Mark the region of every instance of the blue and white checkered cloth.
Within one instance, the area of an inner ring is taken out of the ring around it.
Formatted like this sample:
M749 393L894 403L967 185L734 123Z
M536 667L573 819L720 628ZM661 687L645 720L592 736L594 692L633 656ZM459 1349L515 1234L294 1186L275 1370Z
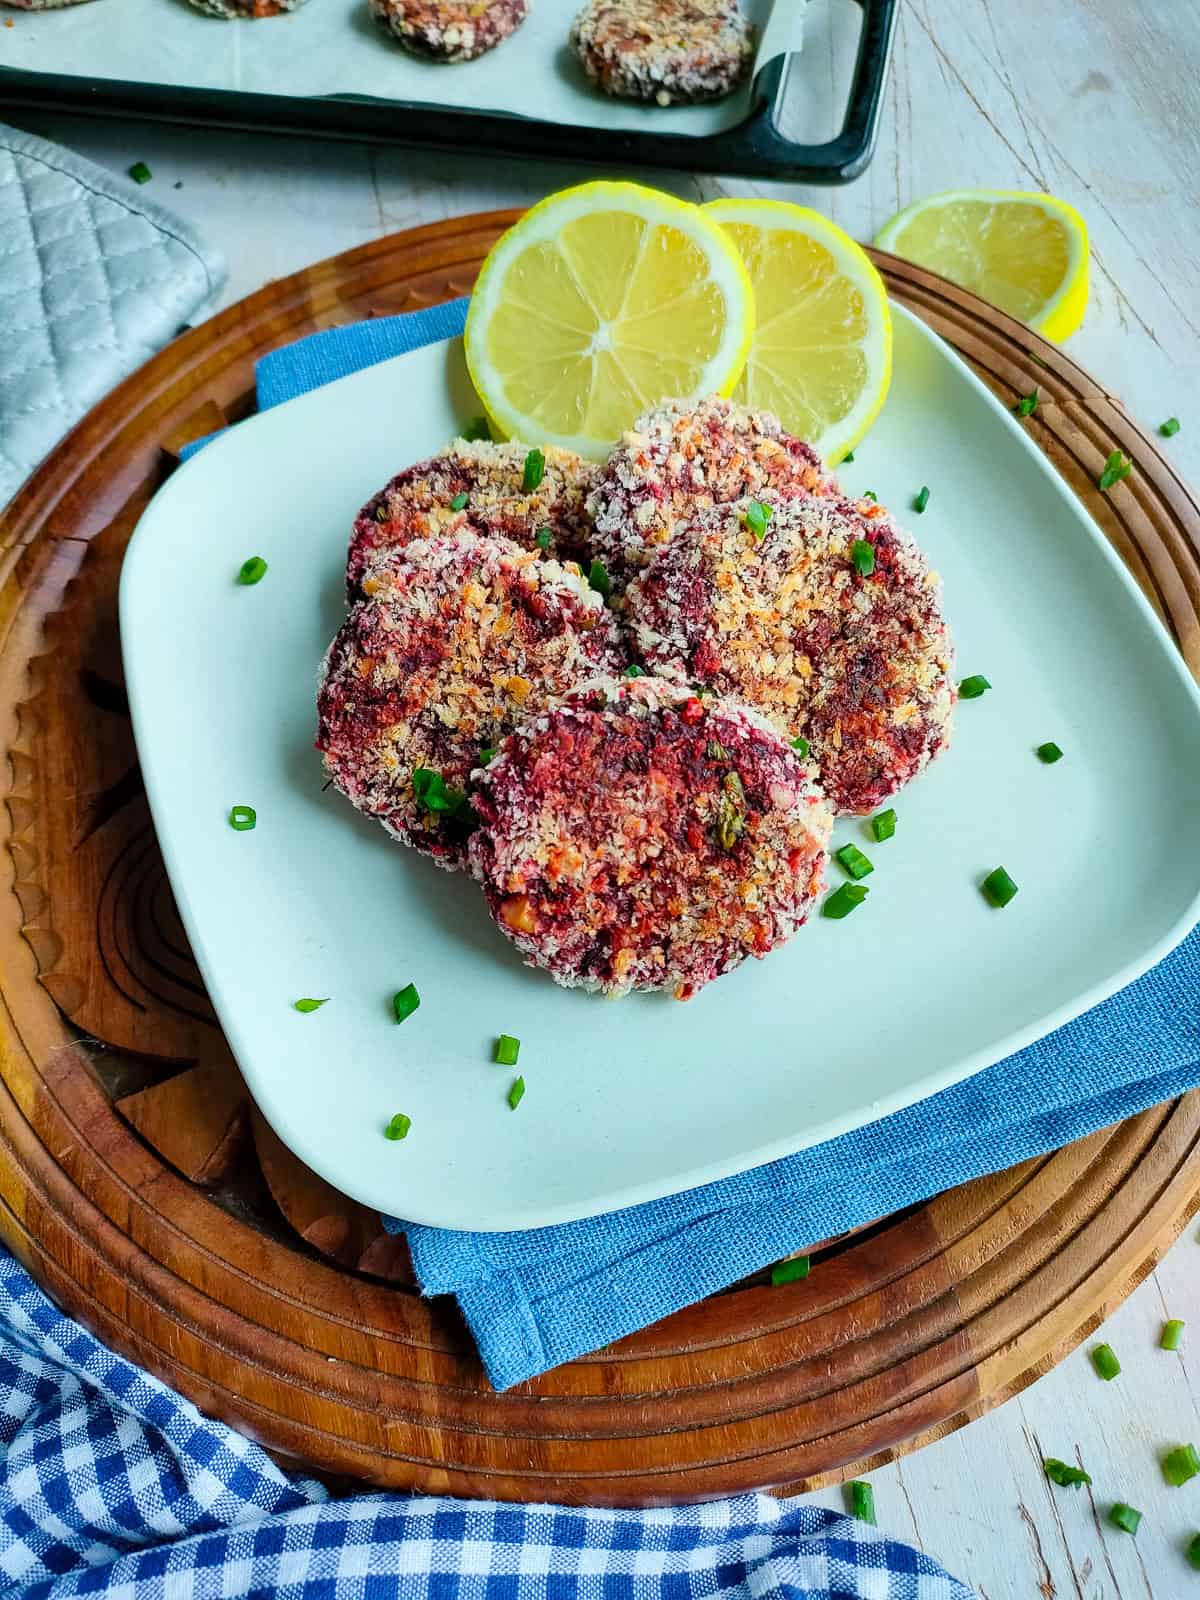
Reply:
M477 1234L391 1223L407 1233L422 1290L456 1297L494 1387L503 1389L650 1324L809 1243L886 1215L955 1185L1047 1152L1200 1085L1200 931L1196 931L1159 966L1112 999L1016 1055L910 1108L783 1160L680 1195L576 1223L505 1234ZM268 355L258 365L258 404L268 408L377 362L462 333L466 300L422 311L322 332Z
M696 1507L635 1512L469 1502L378 1494L335 1500L315 1481L289 1478L256 1445L204 1416L158 1381L117 1356L56 1309L13 1258L0 1249L0 1596L36 1600L98 1595L113 1600L556 1600L902 1600L972 1600L971 1592L922 1553L849 1518L803 1503L749 1495Z

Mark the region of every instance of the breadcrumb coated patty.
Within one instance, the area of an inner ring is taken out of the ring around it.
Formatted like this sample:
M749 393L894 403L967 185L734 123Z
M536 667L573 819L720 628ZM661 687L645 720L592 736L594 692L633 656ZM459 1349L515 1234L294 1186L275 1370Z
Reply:
M747 521L748 501L696 510L686 531L666 545L625 592L625 615L633 647L650 669L726 695L737 695L764 714L783 735L809 739L825 791L839 813L867 813L896 792L948 744L953 697L951 636L941 613L941 585L912 540L873 502L796 495L777 499L761 539ZM863 565L873 568L865 575L855 563L856 546Z
M570 44L588 75L607 95L666 105L712 100L729 93L748 70L753 54L754 30L741 14L736 0L588 0L576 17L570 32Z
M577 573L514 544L461 531L432 542L418 541L394 557L387 571L386 596L355 604L329 649L319 682L317 747L335 784L359 809L380 819L389 832L451 868L462 864L470 827L472 774L521 718L541 711L584 679L623 670L627 656L612 615Z
M407 50L425 58L448 63L463 62L477 58L505 40L522 24L531 9L529 0L370 0L371 12Z
M475 803L481 824L470 840L470 862L498 925L531 965L546 970L559 984L621 994L633 989L667 990L684 999L749 956L763 957L803 924L819 892L832 817L810 766L760 716L742 705L700 699L678 684L642 676L587 685L557 707L518 725L491 766L477 776Z
M442 452L402 471L366 504L355 519L347 560L347 586L352 599L370 594L369 569L391 549L444 534L466 530L507 540L542 553L571 556L586 542L590 529L585 503L598 469L571 452L550 446L540 448L545 470L536 487L526 491L526 464L532 447L516 442L466 441L452 440ZM547 528L550 535L543 553L537 539ZM465 494L466 499L460 509L454 505Z
M209 15L227 20L268 18L298 10L306 0L188 0L193 7Z
M811 447L787 433L771 412L756 411L715 395L696 402L671 401L644 414L617 444L587 501L594 528L592 540L614 579L621 582L645 565L701 507L752 497L773 497L799 491L822 496L839 492Z

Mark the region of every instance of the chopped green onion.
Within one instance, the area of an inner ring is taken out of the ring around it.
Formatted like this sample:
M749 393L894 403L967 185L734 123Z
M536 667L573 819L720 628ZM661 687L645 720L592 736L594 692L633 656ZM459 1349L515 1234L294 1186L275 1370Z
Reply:
M517 1063L520 1047L520 1041L516 1037L501 1034L495 1042L493 1059L494 1063L511 1067Z
M294 1003L294 1008L297 1012L308 1014L316 1011L329 1001L327 997L321 999L307 998L298 999Z
M268 563L260 557L254 556L244 561L239 570L237 580L240 584L249 586L257 584L265 575L268 569Z
M552 541L552 530L548 527L544 527L539 529L536 535L536 542L538 547L544 552L549 551Z
M877 503L877 496L874 490L866 490L860 498L869 499L873 502Z
M1179 419L1172 416L1159 425L1159 432L1162 437L1171 437L1180 431L1181 425Z
M1099 1376L1106 1381L1110 1381L1121 1372L1120 1364L1111 1347L1105 1342L1092 1349L1090 1353L1095 1368Z
M417 1010L420 1004L420 998L415 985L410 982L401 990L394 994L392 1003L396 1024L402 1023Z
M774 1287L806 1279L812 1266L809 1255L801 1255L776 1264L771 1270L771 1282Z
M645 670L640 666L636 664L632 664L625 669L624 674L625 678L634 679L645 675Z
M1110 1509L1108 1519L1113 1526L1132 1535L1136 1534L1139 1525L1142 1518L1142 1513L1129 1505L1117 1502Z
M1029 416L1037 409L1039 401L1039 391L1036 385L1031 392L1020 400L1015 408L1016 414L1023 418Z
M1197 1533L1193 1538L1188 1546L1187 1555L1190 1564L1195 1568L1200 1569L1200 1533Z
M874 871L873 863L852 843L848 843L835 852L836 859L852 879L859 880Z
M128 169L129 176L140 185L150 181L152 177L152 171L144 161L138 161Z
M970 699L979 698L992 687L989 680L982 675L976 674L961 680L958 691L960 699Z
M491 432L487 417L482 414L472 419L463 430L462 438L466 441L491 441Z
M1008 905L1018 892L1018 887L1002 865L989 873L981 885L982 892L995 908L1002 908ZM1100 1349L1108 1349L1106 1345Z
M871 575L875 569L875 551L873 545L867 540L858 539L852 543L850 555L852 564L860 575L865 577Z
M479 757L481 765L486 766L494 759L498 751L498 747L494 746L485 746L480 748Z
M873 1526L877 1525L877 1521L872 1487L869 1482L857 1480L851 1482L849 1486L852 1516L856 1519Z
M870 823L873 836L877 842L883 842L895 835L897 818L894 809L888 808L875 816Z
M1080 1467L1071 1466L1055 1458L1047 1458L1044 1462L1045 1475L1058 1486L1069 1487L1077 1487L1084 1484L1091 1485L1092 1480L1089 1474Z
M1054 764L1063 758L1063 751L1055 742L1049 741L1037 747L1036 754L1041 761L1046 764Z
M809 741L805 738L801 736L791 740L791 746L798 754L803 759L809 755L811 746Z
M231 827L237 831L250 831L255 828L257 819L254 808L244 805L235 805L230 810L228 820Z
M856 883L847 883L842 885L825 899L821 913L826 917L840 920L849 915L867 896L869 892L867 886Z
M1098 488L1105 493L1117 483L1130 475L1132 463L1120 450L1114 450L1108 457L1104 468L1098 480Z
M468 493L465 491L461 491L450 501L450 510L455 511L461 510L467 505L468 499Z
M513 1082L508 1093L507 1100L510 1109L515 1111L521 1102L525 1094L525 1081L523 1076L518 1076Z
M764 537L773 512L770 506L756 500L750 500L744 515L746 525L755 537L760 540Z
M397 1141L405 1139L411 1127L411 1119L403 1113L397 1113L390 1120L384 1130L385 1137L390 1140Z
M1160 1348L1172 1352L1180 1350L1185 1323L1181 1320L1173 1319L1167 1321L1164 1325L1160 1339Z
M1194 1445L1188 1444L1172 1449L1162 1460L1162 1469L1163 1475L1168 1484L1177 1487L1181 1486L1200 1473L1200 1457Z
M588 582L591 587L596 590L607 600L611 597L612 589L612 584L606 568L600 560L594 559L590 564L588 576Z
M843 463L852 463L855 459L855 453L852 451L848 451L842 459Z
M429 814L445 814L450 817L466 819L470 814L470 804L465 791L452 787L447 787L441 774L436 769L414 768L412 775L414 795L419 805Z
M924 513L930 497L930 489L926 486L922 486L914 500L913 505L914 512L920 513Z
M543 453L540 449L534 448L527 453L524 464L522 487L522 491L527 494L536 490L542 483L545 472L545 458Z

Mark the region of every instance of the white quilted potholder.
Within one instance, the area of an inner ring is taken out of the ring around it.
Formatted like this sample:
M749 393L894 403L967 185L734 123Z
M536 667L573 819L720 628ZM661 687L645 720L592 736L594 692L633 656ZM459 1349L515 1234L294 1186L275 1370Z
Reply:
M185 222L144 196L137 187L57 145L0 124L0 508L8 501L38 462L93 403L176 334L224 286L226 264Z

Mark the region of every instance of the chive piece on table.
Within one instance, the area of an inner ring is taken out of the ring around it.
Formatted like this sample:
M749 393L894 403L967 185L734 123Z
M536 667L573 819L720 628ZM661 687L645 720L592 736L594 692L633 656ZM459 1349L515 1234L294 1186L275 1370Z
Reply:
M1115 1527L1132 1535L1136 1534L1139 1525L1142 1518L1142 1513L1127 1504L1118 1502L1111 1507L1108 1516L1109 1522Z
M1105 493L1117 483L1130 475L1133 463L1119 450L1114 450L1108 457L1104 468L1097 482L1097 487Z
M491 432L487 417L482 414L472 419L463 430L462 437L465 441L491 441Z
M999 866L986 876L981 886L982 892L994 907L1001 908L1007 906L1020 890L1005 868Z
M858 880L873 872L874 866L867 856L852 843L848 843L837 850L835 856L838 862L852 879Z
M875 503L878 503L875 491L871 490L865 490L860 498L864 499L868 499Z
M465 490L459 492L450 502L450 510L455 511L462 510L467 505L468 499L468 494Z
M1046 1458L1043 1463L1046 1476L1057 1485L1065 1487L1078 1487L1085 1484L1090 1486L1093 1480L1083 1468L1070 1465L1054 1458Z
M1185 1323L1181 1320L1171 1319L1164 1324L1160 1340L1160 1349L1174 1352L1180 1350Z
M417 1010L420 1004L419 994L414 984L410 983L393 995L393 1008L395 1020L398 1024L403 1022Z
M1166 437L1171 437L1179 432L1181 427L1180 420L1176 417L1172 416L1160 424L1158 430L1161 436Z
M593 559L590 565L588 575L588 582L590 586L602 595L606 601L611 597L612 583L604 563L597 559Z
M1120 1373L1121 1369L1120 1364L1110 1345L1103 1343L1091 1349L1090 1354L1096 1370L1099 1376L1106 1381L1110 1381Z
M913 504L913 508L916 513L924 513L930 497L930 491L928 486L922 486L915 498Z
M513 1080L507 1098L509 1108L515 1111L521 1102L525 1094L525 1081L522 1075Z
M139 185L149 182L152 177L152 171L144 161L138 161L128 168L128 175Z
M869 541L860 539L854 541L851 546L850 557L852 563L857 572L862 576L869 576L875 571L875 551L873 546Z
M258 555L245 560L239 569L237 582L248 586L257 584L265 575L268 569L268 563Z
M960 699L970 699L979 698L992 687L989 680L981 674L975 674L961 680L958 689Z
M1016 415L1023 418L1032 414L1037 408L1040 396L1036 385L1031 392L1020 400L1015 408Z
M822 905L822 915L834 919L843 919L865 900L869 892L867 886L856 883L845 883L828 896Z
M847 451L842 459L843 463L852 463L855 459L855 454L853 450Z
M744 514L744 522L756 539L760 540L764 538L772 513L772 507L752 498L749 503Z
M529 494L536 490L542 483L545 472L545 459L544 454L539 448L533 448L527 453L524 464L522 484L522 492Z
M309 998L297 999L293 1004L296 1011L305 1014L315 1012L328 1002L329 996L321 999Z
M810 742L805 738L800 736L791 740L791 746L803 760L810 754Z
M1036 753L1039 759L1046 764L1054 764L1063 758L1063 750L1054 741L1049 741L1037 746Z
M771 1282L774 1287L806 1279L812 1269L809 1255L801 1255L776 1264L771 1271Z
M877 1524L872 1484L862 1480L855 1480L849 1484L851 1511L854 1518L873 1526Z
M228 820L231 827L236 831L250 831L255 828L257 819L254 808L244 805L235 805L230 810Z
M1187 1556L1190 1563L1194 1568L1200 1569L1200 1533L1197 1533L1190 1542L1187 1551Z
M495 1064L510 1066L516 1065L520 1048L520 1040L512 1036L501 1034L495 1041L493 1060Z
M875 816L871 821L871 828L873 836L877 842L883 842L895 835L897 820L896 813L893 808L888 808Z
M406 1138L411 1127L411 1118L403 1113L396 1113L389 1121L384 1130L384 1134L387 1139L394 1141L398 1141Z
M552 541L552 530L549 526L540 528L536 535L536 543L539 549L545 552L549 551Z
M1200 1473L1200 1455L1192 1443L1174 1448L1163 1458L1162 1465L1163 1476L1167 1483L1176 1487L1181 1486Z

